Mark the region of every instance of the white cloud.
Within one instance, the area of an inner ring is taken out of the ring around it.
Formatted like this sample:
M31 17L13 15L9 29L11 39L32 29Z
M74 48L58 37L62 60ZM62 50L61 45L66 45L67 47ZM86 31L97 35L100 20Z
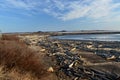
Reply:
M38 12L40 11L40 12L42 11L49 15L51 15L59 19L66 21L66 20L70 20L79 18L84 17L94 19L98 19L106 17L113 16L114 13L119 12L120 12L120 10L115 10L118 9L120 7L120 3L119 3L120 1L116 2L113 1L115 0L70 0L72 1L66 0L3 0L5 1L1 1L5 3L4 7L7 3L7 7L12 8L28 10L32 12L35 10ZM3 4L2 5L3 7Z
M56 17L65 21L68 20L76 19L78 18L85 17L95 19L104 18L102 17L112 16L112 13L113 15L115 9L120 7L120 3L114 3L114 0L82 0L84 1L80 0L76 0L69 2L71 1L67 2L63 2L59 0L54 0L57 2L53 5L60 11L58 13L57 10L52 7L49 7L51 8L47 10L49 10L49 14L50 14ZM59 2L61 5L58 5ZM56 15L57 13L57 17Z
M29 10L36 9L37 6L41 4L40 2L37 2L34 0L35 1L31 0L23 0L25 1L21 0L5 0L7 5L9 5L9 7L13 8L17 8Z
M98 18L109 15L109 13L110 13L112 9L110 8L114 5L111 5L111 1L109 0L97 0L89 1L91 0L86 0L85 2L84 0L82 4L78 3L80 2L70 4L69 6L73 8L67 13L65 14L64 15L62 18L64 20L76 19L77 18L83 17Z

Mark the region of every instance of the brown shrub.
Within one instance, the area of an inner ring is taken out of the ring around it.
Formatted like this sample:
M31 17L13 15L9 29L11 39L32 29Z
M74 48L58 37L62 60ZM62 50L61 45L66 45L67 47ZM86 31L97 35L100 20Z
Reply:
M2 40L6 40L13 41L19 41L19 37L18 39L17 35L7 35L3 34L2 36Z
M14 36L10 37L12 36L8 36L4 35L2 40L0 40L0 64L5 66L6 69L10 70L14 68L18 68L19 69L23 72L29 72L33 74L35 76L39 78L40 78L47 75L48 73L47 74L46 70L45 66L41 63L42 61L40 60L43 60L39 58L42 58L34 51L33 51L27 47L24 43L18 42L19 39Z

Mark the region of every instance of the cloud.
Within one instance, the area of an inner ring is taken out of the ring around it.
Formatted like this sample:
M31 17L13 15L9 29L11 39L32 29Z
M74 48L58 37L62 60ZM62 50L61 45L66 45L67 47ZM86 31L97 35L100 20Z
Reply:
M61 18L61 19L66 20L68 20L80 18L82 17L95 18L97 18L95 19L108 16L112 13L112 9L113 11L114 9L119 7L119 6L118 2L117 4L113 4L112 1L113 0L95 0L89 1L91 0L87 0L83 1L83 3L78 2L80 1L73 3L69 4L69 6L67 6L72 8L68 11L70 12L65 13Z
M49 15L53 16L57 18L65 21L70 20L86 17L84 18L99 19L106 17L113 16L116 12L119 13L120 11L119 6L120 8L120 1L116 0L3 0L0 2L0 6L4 6L5 7L5 6L9 8L13 8L17 9L26 10L30 11L31 13L35 12L39 14L40 12L44 13L43 12ZM4 2L4 5L3 4Z
M29 10L34 9L41 3L39 2L34 1L36 0L32 1L34 0L5 0L6 2L9 6L9 7L18 8Z
M71 20L79 18L85 17L85 18L98 19L106 17L113 16L112 14L114 14L116 12L120 12L120 10L115 11L116 9L120 7L120 2L115 2L115 0L72 0L68 2L67 1L67 0L65 1L55 0L55 2L51 7L47 8L46 7L47 12L45 11L47 13L56 17L60 19L65 21L67 20ZM49 0L51 1L53 0ZM59 6L58 4L59 2Z

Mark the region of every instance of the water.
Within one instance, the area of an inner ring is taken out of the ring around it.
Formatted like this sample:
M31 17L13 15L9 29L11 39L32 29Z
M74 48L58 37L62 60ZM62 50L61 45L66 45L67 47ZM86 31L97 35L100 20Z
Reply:
M55 36L52 38L63 39L76 40L90 40L94 41L92 40L97 41L120 41L120 34L82 34L80 35L69 35L59 36Z

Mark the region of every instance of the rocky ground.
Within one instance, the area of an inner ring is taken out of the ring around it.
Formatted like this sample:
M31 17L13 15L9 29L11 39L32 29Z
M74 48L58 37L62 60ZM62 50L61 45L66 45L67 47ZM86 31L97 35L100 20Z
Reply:
M83 41L62 40L49 39L51 38L47 37L50 35L30 35L28 36L20 36L21 40L24 40L30 47L31 48L43 53L42 55L43 55L47 56L45 61L49 63L49 67L51 67L47 70L53 72L57 75L58 79L59 80L119 80L120 78L120 45L119 47L120 42L107 42Z

